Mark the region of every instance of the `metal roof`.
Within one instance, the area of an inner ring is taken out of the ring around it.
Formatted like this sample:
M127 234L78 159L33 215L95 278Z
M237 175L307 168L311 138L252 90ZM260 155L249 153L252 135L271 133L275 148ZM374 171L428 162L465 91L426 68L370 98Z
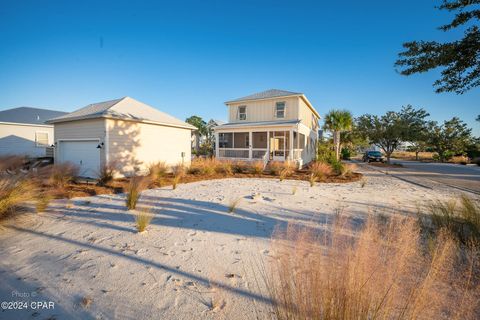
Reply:
M240 98L229 101L225 103L236 102L238 102L248 100L266 99L278 97L289 96L295 96L302 95L302 93L288 91L275 89L270 89L268 90L256 93Z
M35 124L44 125L47 120L67 114L66 112L57 111L53 110L37 108L27 107L19 107L0 111L0 122L5 122L25 124Z
M55 118L50 120L49 123L55 123L79 120L102 118L108 118L152 123L179 127L196 130L194 126L158 110L148 105L129 97L112 100L91 104L66 115Z

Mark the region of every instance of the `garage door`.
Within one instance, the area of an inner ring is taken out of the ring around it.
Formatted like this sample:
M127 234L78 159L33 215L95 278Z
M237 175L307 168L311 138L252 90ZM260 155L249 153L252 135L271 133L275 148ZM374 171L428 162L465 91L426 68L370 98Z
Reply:
M59 145L59 158L60 162L70 162L79 166L80 168L80 176L85 177L97 177L100 167L100 150L102 149L97 148L98 144L98 141L85 141L80 140L76 141L61 141Z

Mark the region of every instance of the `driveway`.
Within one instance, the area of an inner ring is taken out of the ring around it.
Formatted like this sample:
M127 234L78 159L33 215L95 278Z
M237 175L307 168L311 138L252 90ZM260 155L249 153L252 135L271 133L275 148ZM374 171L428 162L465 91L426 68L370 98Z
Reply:
M461 165L441 163L429 163L392 159L392 162L402 164L404 168L379 168L377 169L387 170L397 176L406 180L427 185L429 185L433 182L443 184L458 189L476 194L480 194L480 167L471 165Z

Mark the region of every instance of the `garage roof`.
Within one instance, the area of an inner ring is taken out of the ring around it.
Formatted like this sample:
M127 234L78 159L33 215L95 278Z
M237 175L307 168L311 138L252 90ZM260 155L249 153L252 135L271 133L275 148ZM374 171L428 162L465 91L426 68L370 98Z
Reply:
M97 103L91 104L66 115L54 118L48 121L48 123L56 123L87 119L104 118L118 119L158 124L184 128L194 130L197 128L189 124L130 97L123 97L123 98Z

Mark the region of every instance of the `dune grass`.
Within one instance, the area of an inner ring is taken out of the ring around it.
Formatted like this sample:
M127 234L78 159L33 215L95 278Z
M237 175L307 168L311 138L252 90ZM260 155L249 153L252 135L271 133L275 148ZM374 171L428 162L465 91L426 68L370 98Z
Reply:
M286 161L282 163L281 168L279 173L279 177L280 181L282 181L293 174L295 172L296 168L296 166L294 162L290 161Z
M337 221L325 232L289 224L286 230L277 230L273 238L272 250L276 256L261 273L273 303L272 311L276 319L463 319L478 319L478 301L480 294L478 283L479 251L478 247L463 250L450 234L442 231L432 246L427 250L417 223L413 218L395 217L384 223L371 219L359 230L345 222Z
M315 184L318 178L317 177L314 173L311 173L309 176L309 181L308 179L310 186L310 187L314 187Z
M55 164L49 167L50 171L50 183L55 186L59 188L63 188L67 184L75 181L76 177L78 177L80 173L79 167L74 164L66 162L68 163Z
M442 229L447 229L461 244L468 244L472 242L480 244L480 206L479 202L463 194L459 199L455 199L439 200L429 203L425 207L420 209L419 216L419 222L423 229L433 235Z
M126 200L126 206L128 210L133 210L135 209L141 195L141 192L145 189L146 185L146 182L144 177L138 176L135 176L131 177L130 181L127 187Z
M251 170L253 174L257 174L258 175L263 173L264 169L264 165L263 161L253 161L251 164Z
M37 196L37 186L34 181L23 176L13 176L9 177L4 177L0 178L0 219L19 210L24 203L35 200Z
M144 232L151 222L153 218L153 215L149 209L142 208L142 209L137 210L135 214L135 218L136 228L139 233Z
M228 210L229 213L234 213L240 202L242 198L240 197L236 197L238 198L234 198L229 201Z
M311 174L319 180L323 180L325 179L333 173L332 167L327 163L325 162L316 161L309 166L309 170Z
M102 165L99 171L98 180L97 184L101 186L105 186L113 180L118 167L116 161L111 161L107 163L103 165Z

